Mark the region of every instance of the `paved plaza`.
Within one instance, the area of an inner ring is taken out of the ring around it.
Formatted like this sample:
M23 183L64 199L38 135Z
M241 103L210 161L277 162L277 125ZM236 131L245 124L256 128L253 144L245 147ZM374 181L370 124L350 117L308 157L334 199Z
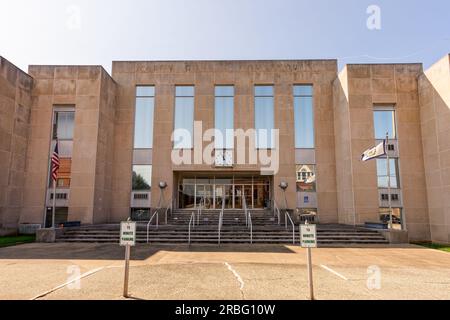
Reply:
M140 245L132 248L129 292L134 299L249 299L308 299L308 292L305 249L295 246L269 245L239 246L168 246ZM450 254L413 245L387 246L333 248L323 248L313 249L313 265L316 299L450 299ZM0 249L0 300L7 299L122 299L124 248L111 244L69 244L65 243L47 244L32 243Z

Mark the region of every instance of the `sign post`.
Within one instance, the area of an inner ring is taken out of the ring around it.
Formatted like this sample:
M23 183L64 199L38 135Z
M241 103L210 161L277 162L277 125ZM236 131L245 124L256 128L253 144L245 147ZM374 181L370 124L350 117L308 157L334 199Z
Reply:
M129 269L129 265L131 246L135 246L136 234L136 223L129 220L121 223L120 228L120 245L125 247L125 262L124 281L124 285L123 296L127 298L128 296Z
M304 225L300 225L300 231L301 247L307 249L307 259L308 279L310 295L310 300L314 300L313 276L312 269L312 261L311 248L317 248L317 240L316 225L309 225L307 219Z

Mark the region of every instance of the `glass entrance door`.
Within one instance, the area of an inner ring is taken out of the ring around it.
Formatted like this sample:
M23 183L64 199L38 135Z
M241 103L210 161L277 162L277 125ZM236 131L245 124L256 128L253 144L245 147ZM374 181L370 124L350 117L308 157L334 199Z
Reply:
M231 185L215 185L215 209L222 209L222 202L225 201L225 209L232 209L233 207L233 197L232 190L233 186Z
M237 209L243 209L243 186L241 185L235 185L234 188L234 208Z
M252 188L252 185L243 185L244 194L244 198L245 198L247 208L253 208Z
M212 209L213 205L213 185L209 184L200 184L196 185L196 207L200 206L203 208L208 209Z
M253 208L258 209L262 209L270 207L269 188L269 186L264 184L255 184L253 187Z
M221 209L223 200L225 202L225 209L244 209L244 198L248 209L261 209L270 207L270 178L259 176L239 176L226 178L225 177L191 177L181 179L178 189L179 193L178 203L180 208L196 208L200 206L205 209Z

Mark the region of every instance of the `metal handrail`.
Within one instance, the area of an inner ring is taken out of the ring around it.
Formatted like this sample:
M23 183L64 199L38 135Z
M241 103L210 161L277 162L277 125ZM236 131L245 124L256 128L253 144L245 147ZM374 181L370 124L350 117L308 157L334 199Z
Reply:
M286 216L288 217L291 223L292 227L292 236L293 244L295 244L295 225L290 215L287 210L286 208L285 211L285 227L287 230L287 220Z
M225 205L225 200L223 196L222 199L222 208L219 215L218 232L218 245L220 245L221 241L221 232L223 221L223 217Z
M157 208L155 212L153 214L149 220L149 222L147 224L147 243L149 243L149 230L151 223L155 216L156 216L156 229L158 229L159 225L159 210L162 208Z
M252 211L248 210L245 197L243 199L244 208L244 212L246 217L246 225L250 230L250 242L252 245L253 239L253 228L251 216L251 212Z
M200 199L199 207L197 209L197 225L199 225L200 218L202 213L202 206L206 205L205 204L205 197L202 197L201 201Z
M244 210L245 218L246 226L248 226L248 210L247 208L245 196L243 196L243 202Z
M249 210L248 214L248 218L250 231L250 242L252 245L253 241L253 227L252 222L251 213Z
M190 246L191 242L191 224L194 229L195 225L195 213L194 211L191 215L190 222L189 220L188 233L188 243Z
M274 200L274 208L277 213L278 225L280 225L280 219L281 219L280 215L280 211L278 206L276 202Z
M273 214L274 219L275 218L277 214L276 209L276 203L274 199L272 201L271 199L271 204L273 204L272 210Z
M168 212L169 210L172 211L172 205L173 207L172 200L171 198L170 202L165 211L165 223L167 226L168 220Z

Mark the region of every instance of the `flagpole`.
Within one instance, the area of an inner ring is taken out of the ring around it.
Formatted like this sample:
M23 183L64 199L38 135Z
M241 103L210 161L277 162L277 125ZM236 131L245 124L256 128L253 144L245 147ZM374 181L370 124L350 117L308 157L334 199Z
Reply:
M55 210L56 194L56 180L53 180L53 196L52 213L52 227L54 230L55 226Z
M52 211L52 229L55 229L55 216L56 198L56 190L57 174L58 176L57 170L54 178L53 175L53 169L52 172L53 188L53 192ZM56 149L58 145L58 139L56 139L56 142L55 149L57 153L59 151ZM52 168L54 164L52 162ZM53 155L52 156L53 158ZM59 155L58 156L59 158Z
M386 144L385 146L386 150L387 164L388 184L388 195L389 215L389 229L392 229L392 213L391 194L391 190L390 171L390 162L388 146L389 144L389 134L387 131L386 136Z

